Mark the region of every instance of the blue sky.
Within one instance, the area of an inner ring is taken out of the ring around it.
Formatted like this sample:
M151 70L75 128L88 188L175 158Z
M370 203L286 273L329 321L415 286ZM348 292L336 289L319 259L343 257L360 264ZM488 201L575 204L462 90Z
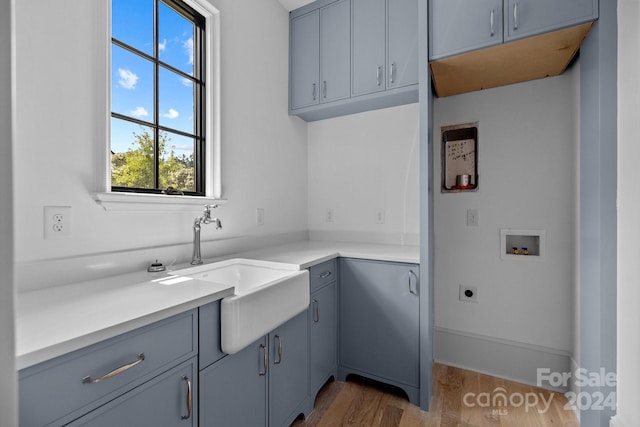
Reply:
M154 118L153 79L153 67L151 62L124 49L112 44L111 61L111 111L153 123ZM153 0L112 0L112 36L117 39L149 55L153 55ZM193 75L193 25L187 20L164 4L159 2L159 34L157 39L160 60L189 75ZM159 73L159 121L161 125L187 132L193 133L193 85L191 81L172 71L161 67ZM111 149L115 152L122 152L131 147L132 132L141 133L140 126L116 119L111 119ZM193 153L193 140L170 133L171 142L177 155Z

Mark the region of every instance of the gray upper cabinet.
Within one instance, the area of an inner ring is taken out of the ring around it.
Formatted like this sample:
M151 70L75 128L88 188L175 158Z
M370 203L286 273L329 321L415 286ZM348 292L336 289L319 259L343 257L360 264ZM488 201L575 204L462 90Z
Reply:
M418 101L418 0L319 0L290 13L290 113L310 121L409 103Z
M349 77L351 52L350 47L350 0L341 0L322 8L292 19L290 24L291 30L290 46L291 50L290 91L292 110L316 105L321 103L350 97L350 81Z
M504 0L507 5L504 18L505 22L505 41L518 39L590 21L598 19L598 0Z
M430 38L429 43L430 49L429 58L435 60L496 45L503 43L552 31L595 20L598 16L598 0L433 0L429 0Z
M352 0L352 47L353 55L352 82L353 88L352 95L357 96L418 83L418 22L416 18L418 11L418 0Z
M292 19L290 25L291 32L290 45L291 55L290 86L291 108L296 109L318 104L319 100L319 68L320 30L319 11L315 11Z
M350 81L349 77L351 56L350 41L350 0L342 0L320 9L320 102L325 102L348 98L350 94Z
M430 0L429 5L430 27L431 31L430 44L430 59L438 59L444 57L499 44L503 42L502 20L502 0Z
M387 87L394 88L418 83L418 74L419 70L418 57L418 21L416 18L418 11L418 0L388 0L387 20L388 30L388 70Z
M353 86L352 95L361 95L384 90L386 86L385 81L386 60L385 55L386 47L385 38L386 0L352 0L353 15L352 20L352 45L353 67L352 72Z

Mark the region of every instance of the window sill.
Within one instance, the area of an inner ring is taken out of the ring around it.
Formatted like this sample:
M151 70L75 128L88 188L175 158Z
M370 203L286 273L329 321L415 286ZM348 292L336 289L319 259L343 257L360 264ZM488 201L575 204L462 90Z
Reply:
M179 212L201 212L204 205L209 204L221 205L226 203L227 199L219 199L208 197L186 196L157 194L123 193L113 192L94 193L94 200L107 211L124 212L137 212L156 213Z

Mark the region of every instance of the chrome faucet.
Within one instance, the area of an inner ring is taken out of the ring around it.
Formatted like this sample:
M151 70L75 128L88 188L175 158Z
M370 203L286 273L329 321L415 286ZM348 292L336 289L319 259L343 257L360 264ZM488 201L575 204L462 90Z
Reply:
M193 247L193 253L191 263L191 265L197 265L202 264L201 253L201 240L200 236L201 230L201 224L207 224L214 223L217 230L222 229L222 225L220 220L216 218L211 218L211 209L219 207L217 205L205 205L203 215L194 219L193 228L194 234Z

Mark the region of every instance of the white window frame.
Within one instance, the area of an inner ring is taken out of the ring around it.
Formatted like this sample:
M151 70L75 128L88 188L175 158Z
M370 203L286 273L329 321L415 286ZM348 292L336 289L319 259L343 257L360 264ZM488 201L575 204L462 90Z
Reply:
M96 61L96 79L101 79L103 92L96 97L105 100L102 107L98 107L102 119L98 126L97 140L101 144L97 151L95 201L107 210L158 212L175 211L200 211L204 204L221 204L225 202L222 196L221 169L220 82L220 11L205 0L181 0L202 15L205 19L206 73L205 72L206 90L205 110L207 115L205 130L206 151L205 170L205 196L175 196L171 195L118 192L111 191L110 121L111 113L111 1L100 2L104 5L103 15L93 18L98 21L96 37L100 37L100 44L103 48L103 61Z

